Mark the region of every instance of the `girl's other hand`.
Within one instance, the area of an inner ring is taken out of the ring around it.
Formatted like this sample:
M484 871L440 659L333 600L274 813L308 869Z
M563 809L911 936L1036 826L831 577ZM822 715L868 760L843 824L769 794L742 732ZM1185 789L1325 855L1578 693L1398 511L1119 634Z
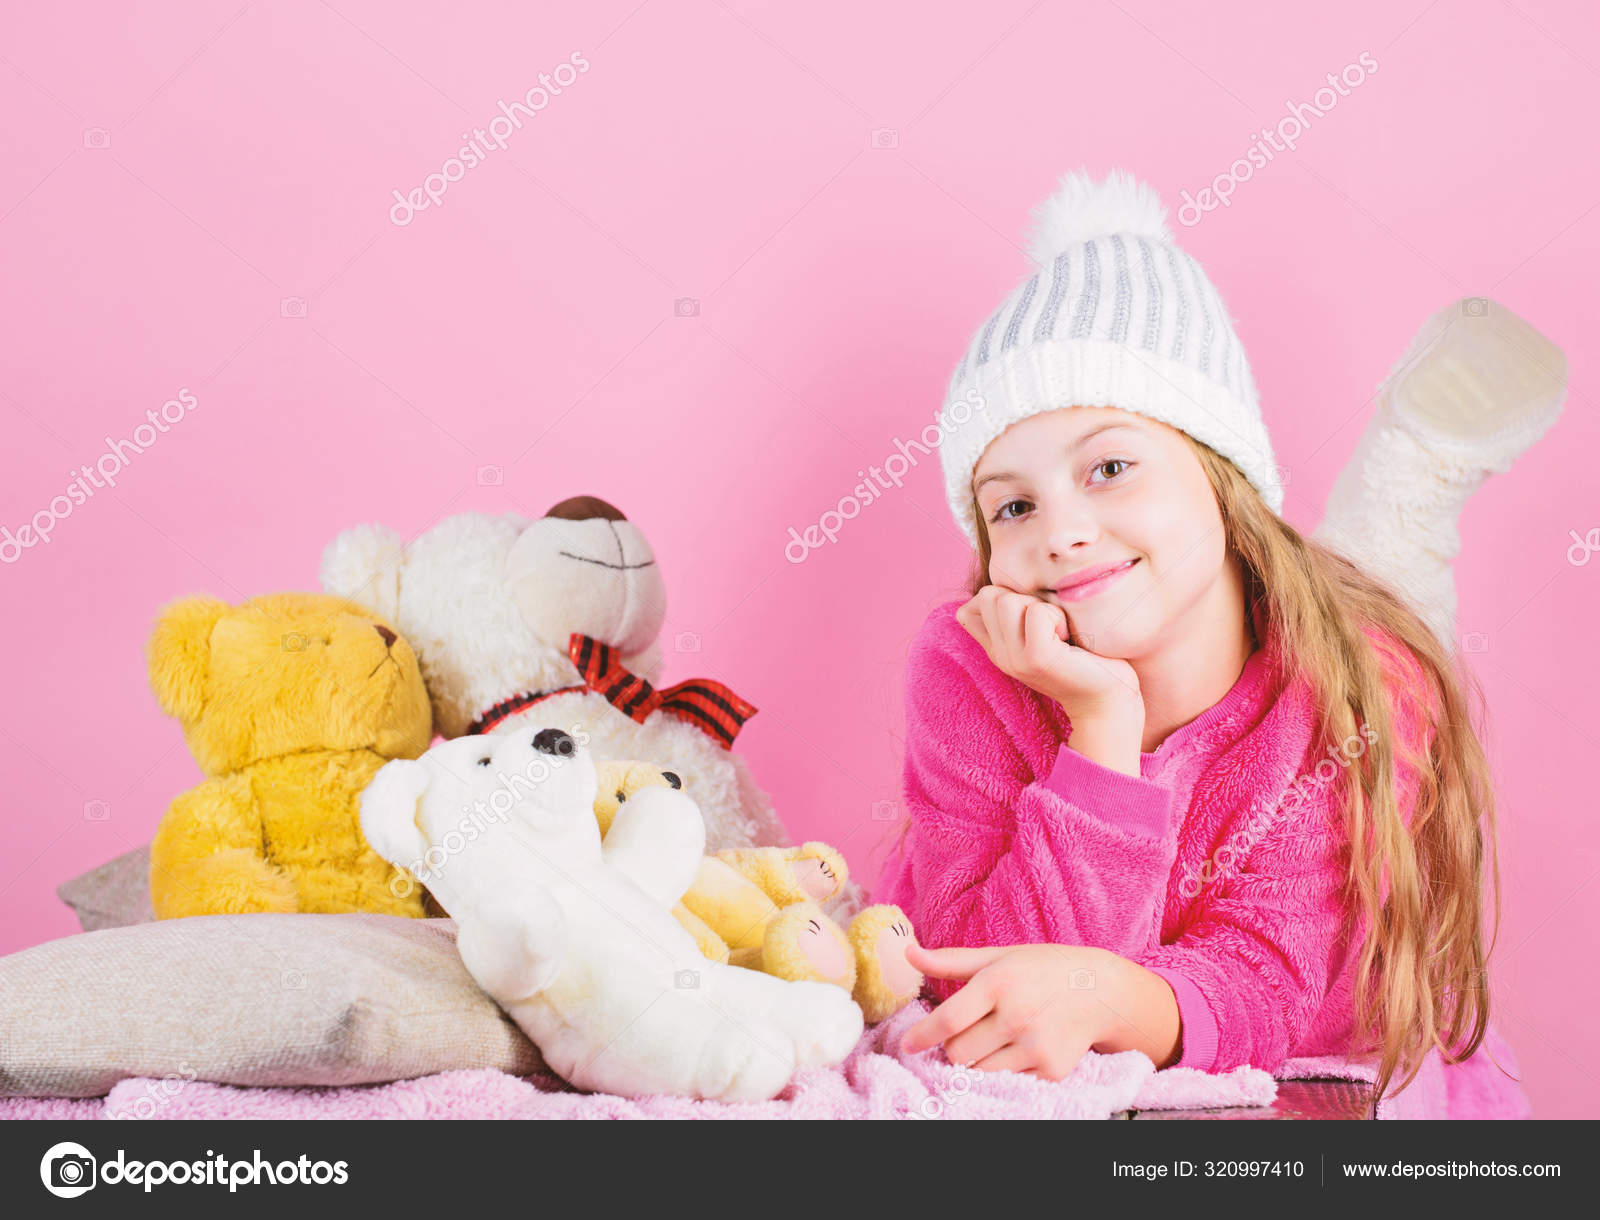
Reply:
M1073 1072L1086 1052L1115 1032L1117 1009L1122 1005L1114 955L1093 947L1038 944L1020 946L929 950L915 944L907 949L907 960L928 976L966 980L965 985L904 1034L900 1049L911 1054L941 1043L951 1064L974 1065L981 1071L1010 1070L1057 1082Z
M1060 704L1072 721L1095 719L1110 713L1136 717L1142 730L1144 709L1137 673L1127 661L1102 656L1068 642L1072 631L1064 608L1001 585L989 584L957 610L957 620L981 644L997 668Z

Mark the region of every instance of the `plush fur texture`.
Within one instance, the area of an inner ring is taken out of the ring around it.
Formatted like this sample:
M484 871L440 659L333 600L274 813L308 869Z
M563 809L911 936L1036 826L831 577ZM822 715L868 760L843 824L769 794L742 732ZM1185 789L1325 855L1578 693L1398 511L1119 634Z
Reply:
M1174 240L1165 222L1165 209L1156 191L1124 170L1112 170L1103 182L1096 182L1083 169L1063 174L1054 193L1033 210L1027 253L1036 269L1047 268L1062 251L1077 244L1117 233L1137 234L1168 244Z
M669 787L648 786L618 809L603 845L593 809L599 783L592 753L565 734L546 729L461 738L439 744L418 760L386 764L362 798L362 826L371 843L397 867L423 860L425 882L458 925L458 947L467 970L527 1033L552 1069L576 1087L631 1097L658 1094L737 1101L766 1100L779 1094L799 1066L835 1066L851 1052L863 1030L862 1011L837 986L791 981L706 960L670 910L692 883L704 851L706 830L692 799ZM500 813L462 833L463 810Z
M597 794L594 806L596 819L603 838L609 831L616 814L627 801L646 788L655 787L678 789L682 787L681 777L644 761L597 761ZM702 954L710 960L726 963L729 958L729 945L681 900L671 908L672 915L694 938Z
M567 641L574 630L594 636L618 649L623 666L656 685L661 683L662 653L658 637L665 615L665 585L644 533L608 504L589 496L558 504L542 519L467 513L447 518L409 543L384 526L363 525L342 532L325 549L320 574L323 587L390 615L417 652L441 735L460 737L481 713L517 693L581 685L581 677L567 655ZM603 759L644 760L679 774L705 821L710 850L784 843L790 838L736 748L730 752L696 727L660 711L638 724L593 691L579 691L546 698L502 722L494 732L554 727L570 733ZM690 671L673 675L673 680L703 675Z
M1451 564L1461 547L1459 520L1467 502L1490 474L1505 472L1558 418L1566 396L1568 361L1560 348L1499 301L1461 298L1444 307L1426 321L1377 391L1378 407L1330 492L1324 519L1313 536L1383 578L1404 595L1442 641L1455 647L1457 597Z
M848 865L837 851L823 842L809 841L797 847L726 850L702 859L695 880L670 912L695 939L704 957L789 979L832 983L849 991L873 1023L887 1018L916 996L923 978L905 959L905 949L912 937L909 921L897 907L868 907L855 915L848 934L817 905L835 896L848 881ZM599 790L595 804L596 820L604 837L620 809L640 792L652 787L679 788L680 777L636 760L597 763ZM895 928L888 937L877 936L876 929Z
M158 827L151 849L150 892L156 918L255 912L372 912L421 917L422 893L368 847L359 830L359 795L386 760L420 756L431 738L431 717L420 671L407 642L362 606L325 594L286 593L253 598L237 608L208 596L184 598L162 610L147 648L150 683L164 711L180 720L189 748L208 780L176 798Z

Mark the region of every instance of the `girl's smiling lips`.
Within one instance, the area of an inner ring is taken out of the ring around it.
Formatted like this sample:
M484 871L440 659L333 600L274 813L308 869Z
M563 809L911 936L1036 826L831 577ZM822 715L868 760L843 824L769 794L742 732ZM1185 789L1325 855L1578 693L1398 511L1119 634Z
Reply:
M1055 589L1056 595L1064 601L1079 601L1096 595L1108 588L1138 561L1137 557L1119 563L1105 564L1086 569Z

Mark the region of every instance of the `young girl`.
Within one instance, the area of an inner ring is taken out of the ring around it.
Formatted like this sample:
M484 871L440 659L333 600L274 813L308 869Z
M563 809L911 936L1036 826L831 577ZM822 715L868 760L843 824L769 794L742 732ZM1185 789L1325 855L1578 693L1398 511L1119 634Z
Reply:
M873 896L910 914L922 943L907 954L941 1005L905 1035L908 1052L942 1044L952 1062L1062 1079L1088 1051L1142 1050L1157 1064L1221 1072L1246 1063L1272 1072L1290 1057L1374 1053L1381 1095L1398 1073L1410 1084L1428 1054L1444 1056L1452 1116L1526 1117L1509 1050L1490 1026L1481 915L1485 846L1494 840L1493 794L1483 750L1470 725L1463 680L1441 642L1388 586L1290 526L1248 364L1220 299L1196 262L1174 245L1154 191L1116 173L1100 186L1071 174L1038 214L1032 253L1037 270L982 327L953 379L940 450L951 507L977 552L970 599L936 607L914 641L907 666L905 792L911 821Z

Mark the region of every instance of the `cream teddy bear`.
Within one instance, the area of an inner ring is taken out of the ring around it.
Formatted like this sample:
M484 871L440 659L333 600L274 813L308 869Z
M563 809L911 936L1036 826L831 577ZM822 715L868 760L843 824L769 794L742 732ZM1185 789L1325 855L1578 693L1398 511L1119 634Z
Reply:
M467 513L447 517L410 542L382 525L359 525L337 535L324 550L319 576L324 589L370 606L393 621L415 648L432 703L436 731L447 738L553 726L578 737L601 759L641 759L684 776L684 791L703 812L710 851L784 844L793 840L741 756L729 748L741 720L757 709L712 682L704 696L693 691L656 707L642 687L603 680L596 685L619 692L615 703L588 683L602 670L626 672L655 687L661 677L666 588L648 538L621 511L597 497L579 496L554 505L543 518ZM841 918L865 905L859 887L848 881L830 906ZM586 656L572 646L578 636L594 641Z
M707 960L669 911L693 882L705 850L705 827L692 798L667 786L648 787L618 811L603 845L593 809L599 782L592 753L563 731L550 729L454 739L438 745L416 760L399 760L382 768L361 797L361 830L380 855L423 881L458 925L457 946L466 969L538 1046L548 1066L576 1087L630 1096L665 1094L732 1101L770 1100L785 1087L798 1066L837 1066L855 1046L863 1030L862 1012L844 991L828 984L789 981Z

